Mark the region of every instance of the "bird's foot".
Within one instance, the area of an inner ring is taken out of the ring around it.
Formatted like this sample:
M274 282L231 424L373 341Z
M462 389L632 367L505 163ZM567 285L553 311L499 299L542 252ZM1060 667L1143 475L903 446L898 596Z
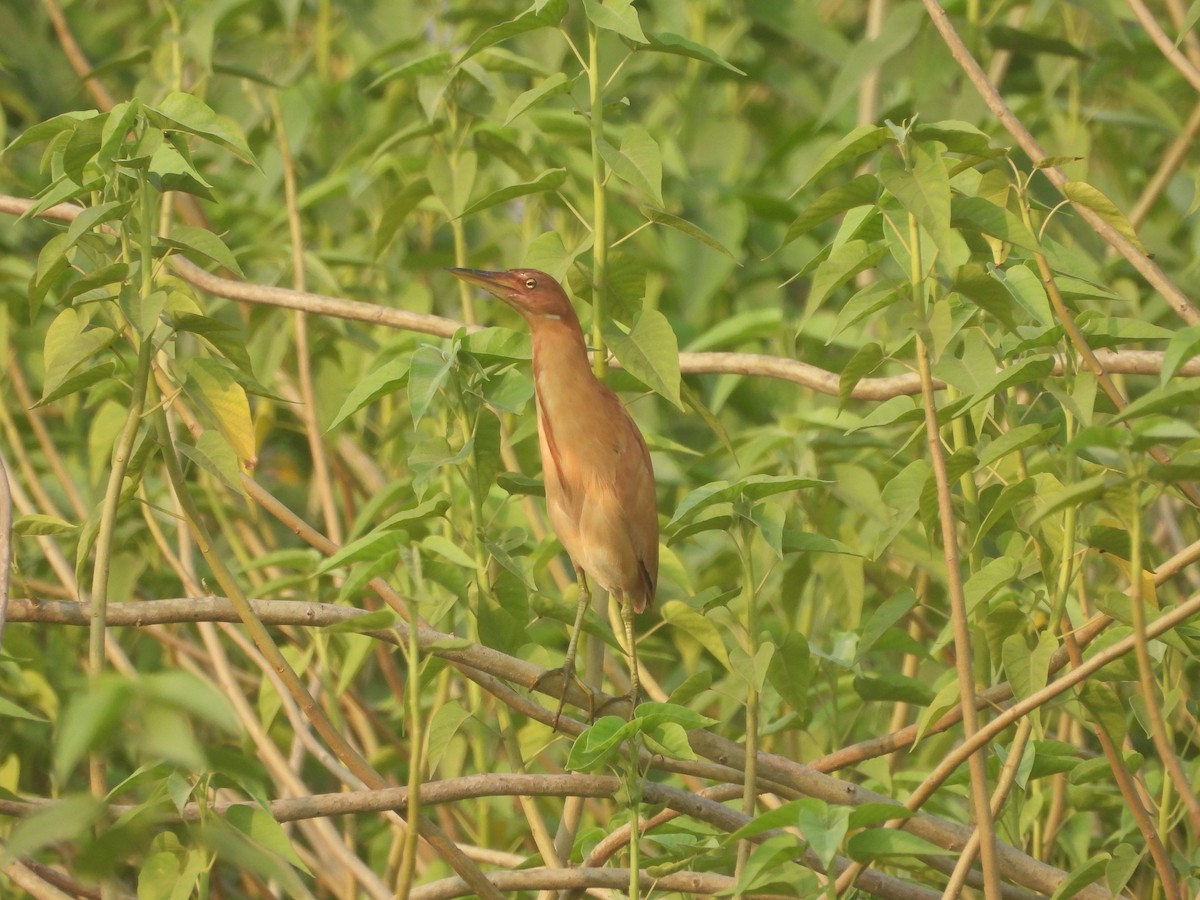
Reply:
M602 702L595 710L597 718L606 715L616 715L627 721L632 719L638 703L640 699L637 692L632 691L628 693L611 697ZM613 711L606 713L609 709Z
M559 701L551 728L557 732L559 723L571 684L574 683L586 697L587 701L586 705L589 723L594 717L594 693L576 673L574 669L574 662L572 661L561 668L548 670L535 680L532 689L542 691L552 696L555 689L553 685L558 684Z

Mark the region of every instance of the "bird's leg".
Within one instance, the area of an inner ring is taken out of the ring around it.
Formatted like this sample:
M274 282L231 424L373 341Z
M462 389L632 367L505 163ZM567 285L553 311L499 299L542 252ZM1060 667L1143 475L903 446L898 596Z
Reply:
M614 697L601 704L600 713L609 706L629 703L629 718L632 719L638 703L640 690L634 629L634 613L632 605L624 594L619 594L618 598L623 626L624 638L624 648L630 676L630 688L627 694Z
M622 596L621 610L624 627L630 674L630 712L632 718L637 706L639 698L639 679L636 647L634 635L634 612L631 604L626 597Z
M579 596L575 619L562 669L562 684L560 698L553 722L553 730L557 730L559 721L564 707L569 684L574 681L588 697L588 713L589 721L593 716L593 694L586 684L579 678L575 671L575 659L584 616L591 603L591 597L586 575L581 568L576 567Z

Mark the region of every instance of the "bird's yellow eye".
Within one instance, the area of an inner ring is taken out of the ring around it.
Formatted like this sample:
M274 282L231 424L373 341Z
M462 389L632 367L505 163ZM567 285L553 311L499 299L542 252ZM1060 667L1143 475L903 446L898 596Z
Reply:
M537 283L536 279L529 278L525 280L524 285L528 290L532 290L536 287Z

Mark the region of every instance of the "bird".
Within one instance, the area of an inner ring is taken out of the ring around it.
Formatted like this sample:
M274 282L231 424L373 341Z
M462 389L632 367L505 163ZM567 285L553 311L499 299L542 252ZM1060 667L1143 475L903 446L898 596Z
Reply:
M522 315L530 330L537 425L547 511L552 528L572 561L579 587L578 607L563 666L563 688L553 726L556 731L570 681L579 684L591 698L591 692L575 673L574 662L584 614L590 603L588 576L620 601L630 673L630 710L637 708L639 685L632 615L652 607L658 580L659 532L656 486L651 458L644 436L618 396L593 373L578 316L560 283L548 273L523 267L500 272L451 267L451 274L494 295Z

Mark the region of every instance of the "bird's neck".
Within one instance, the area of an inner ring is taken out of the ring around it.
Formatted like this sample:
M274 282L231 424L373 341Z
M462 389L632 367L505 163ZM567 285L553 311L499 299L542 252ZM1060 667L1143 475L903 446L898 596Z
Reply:
M554 372L556 380L563 377L577 378L592 371L582 330L577 318L573 315L569 318L540 318L530 322L533 348L533 364L535 372Z

